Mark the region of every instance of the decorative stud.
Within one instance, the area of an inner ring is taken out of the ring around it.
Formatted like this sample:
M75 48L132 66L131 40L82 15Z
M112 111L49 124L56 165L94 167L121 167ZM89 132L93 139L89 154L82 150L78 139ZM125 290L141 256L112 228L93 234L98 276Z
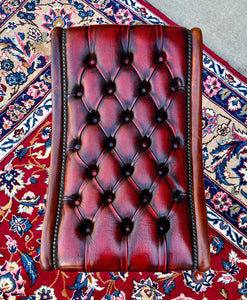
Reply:
M157 223L157 227L159 234L165 234L169 231L170 227L170 222L166 217L162 217L158 219Z
M100 115L99 115L98 111L93 110L93 111L90 112L87 119L90 124L96 124L98 123L100 119Z
M145 190L142 190L140 195L140 199L143 204L146 204L150 202L152 198L152 193L148 191L150 190L147 189L143 189Z
M126 178L127 177L131 176L134 171L134 167L132 166L130 165L132 164L125 164L123 168L123 174Z
M104 142L104 146L107 150L111 150L115 147L116 143L116 139L114 137L110 136L109 138L108 136Z
M151 139L149 137L145 136L141 139L141 147L144 149L146 149L150 147L151 145Z
M129 218L124 218L121 223L120 226L121 226L121 230L123 234L129 234L133 229L133 221Z
M163 123L166 119L167 121L168 116L167 111L164 110L164 108L162 108L158 110L156 114L156 121L159 123Z
M92 221L88 219L84 219L82 223L80 225L80 231L85 235L90 235L92 233L94 225Z
M121 116L122 121L125 123L126 123L130 122L133 118L133 112L129 110L125 110L125 112L124 110Z
M182 82L180 78L173 78L171 82L171 88L172 92L174 92L178 91L178 89L182 86Z

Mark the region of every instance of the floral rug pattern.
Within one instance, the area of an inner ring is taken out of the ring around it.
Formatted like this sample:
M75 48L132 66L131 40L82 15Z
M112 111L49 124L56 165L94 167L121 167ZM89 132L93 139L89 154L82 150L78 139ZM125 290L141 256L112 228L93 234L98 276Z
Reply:
M82 1L68 0L2 0L0 4L0 197L0 299L21 299L25 300L48 299L104 299L113 300L134 299L138 300L181 299L193 300L198 299L247 299L247 138L247 80L232 69L212 52L205 47L203 57L203 150L205 185L210 237L210 247L212 262L211 269L206 272L191 271L164 273L87 273L53 271L49 273L42 271L39 264L41 232L44 214L49 171L51 144L51 112L50 33L55 26L68 27L83 25L112 23L130 25L147 23L154 24L173 24L170 20L141 0L86 0Z

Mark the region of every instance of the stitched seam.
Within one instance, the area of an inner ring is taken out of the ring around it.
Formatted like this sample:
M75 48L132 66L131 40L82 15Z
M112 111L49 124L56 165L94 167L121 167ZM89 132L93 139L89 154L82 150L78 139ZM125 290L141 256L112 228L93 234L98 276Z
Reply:
M62 34L61 44L62 50L61 49L62 61L62 98L62 139L62 143L61 172L60 181L59 194L57 208L56 218L54 230L52 256L52 260L54 269L57 269L58 267L57 248L58 232L61 216L62 200L64 192L64 181L65 171L66 149L66 144L67 138L66 134L67 130L67 94L66 71L66 30L63 29Z
M191 76L192 72L191 68L192 50L192 42L191 31L187 29L188 35L188 72L187 87L188 85L187 92L187 100L188 122L188 135L187 139L188 149L187 155L188 161L188 181L189 197L190 209L191 213L192 231L193 254L193 265L194 269L197 269L198 265L198 257L197 240L196 223L194 206L193 191L192 167L192 147L191 142L192 144L191 137L192 139L191 126Z

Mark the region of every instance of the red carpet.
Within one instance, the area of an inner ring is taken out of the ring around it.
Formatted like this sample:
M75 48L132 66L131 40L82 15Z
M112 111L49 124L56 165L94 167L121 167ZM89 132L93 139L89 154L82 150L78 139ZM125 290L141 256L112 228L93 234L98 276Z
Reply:
M51 140L51 103L50 52L50 32L56 26L70 27L80 25L112 23L133 25L143 23L158 24L175 24L143 1L129 0L116 1L108 0L74 1L6 0L0 3L0 115L0 228L1 232L0 245L0 299L138 299L149 300L168 299L243 299L247 299L247 157L247 80L211 51L205 47L203 59L203 149L205 184L210 235L212 266L208 272L136 273L94 273L90 274L55 271L49 273L40 270L39 257L41 232L45 207L50 160Z

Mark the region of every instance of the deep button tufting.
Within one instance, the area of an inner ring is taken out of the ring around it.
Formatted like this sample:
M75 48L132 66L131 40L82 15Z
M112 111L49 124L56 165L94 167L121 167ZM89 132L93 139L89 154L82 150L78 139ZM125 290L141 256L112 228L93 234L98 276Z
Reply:
M112 81L108 81L105 85L105 92L109 95L113 94L115 92L116 88L115 83Z
M150 92L151 88L151 85L149 81L143 80L145 81L142 81L139 87L139 92L141 95L145 95L149 93L147 92Z
M182 85L182 82L180 78L173 78L171 82L171 88L172 92L176 92Z
M166 217L163 217L159 218L157 222L157 226L159 234L165 234L169 231L170 227L170 222Z
M159 123L163 123L166 119L167 121L168 116L167 111L164 110L164 108L162 108L158 110L156 114L156 121Z
M94 225L92 221L88 219L84 219L79 226L79 230L83 233L82 234L86 235L90 235L92 233Z
M199 97L191 102L200 88L190 71L194 69L194 59L188 63L189 50L194 56L195 50L187 46L189 31L175 27L155 25L145 27L131 26L119 26L85 26L58 31L53 46L60 41L54 49L63 51L60 55L53 50L55 76L53 84L55 111L55 118L53 135L54 141L49 198L52 210L48 210L48 222L45 229L49 237L42 242L49 253L48 264L66 270L70 268L84 272L105 271L149 271L170 272L179 268L197 267L197 261L205 260L203 254L201 259L197 253L197 246L204 245L205 237L196 239L197 230L202 231L191 212L195 195L195 203L199 208L204 194L202 176L194 181L194 174L200 174L202 169L201 161L194 169L193 165L199 159L198 150L201 140L194 143L194 139L198 137L200 106ZM195 69L196 77L200 78L199 70ZM200 216L204 213L199 209ZM49 246L53 242L52 250ZM200 257L202 252L199 248Z
M180 191L179 190L175 190L174 192L173 190L173 198L174 202L178 203L182 201L183 199L183 197Z
M133 112L129 110L125 110L125 112L124 110L121 116L122 121L125 123L126 123L130 122L133 118L134 117Z
M149 137L145 136L143 138L142 136L141 143L141 147L144 149L146 149L150 147L151 145L151 139Z
M96 124L98 123L100 119L100 115L99 115L98 111L92 110L88 115L87 121L91 124Z
M178 149L180 146L180 142L178 138L174 138L173 143L173 147L174 149Z
M87 176L93 178L91 177L96 177L98 173L98 167L94 164L92 165L90 165L87 170Z
M131 176L134 171L134 167L132 166L130 165L132 164L125 164L123 168L123 175L126 177Z
M130 64L133 60L133 54L131 53L123 53L122 58L123 63L126 65Z
M158 173L160 176L164 176L168 174L169 170L168 166L163 163L160 163L158 166Z
M111 150L115 147L116 143L116 139L114 137L110 136L111 137L107 137L104 142L104 146L107 150Z
M141 191L140 195L140 199L143 204L146 204L150 202L152 198L152 193L147 189L145 189Z
M129 218L124 218L121 223L120 226L121 226L121 230L123 234L129 234L133 229L133 221Z
M105 192L102 196L102 202L105 204L109 204L113 202L115 197L115 195L111 192L113 191L105 191Z

